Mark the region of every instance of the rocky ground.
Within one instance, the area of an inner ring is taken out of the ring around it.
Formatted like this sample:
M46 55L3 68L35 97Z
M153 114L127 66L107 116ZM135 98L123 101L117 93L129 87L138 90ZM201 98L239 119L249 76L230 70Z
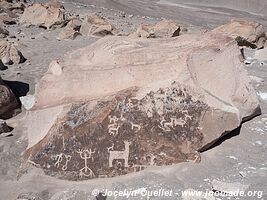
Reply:
M246 69L251 77L259 98L262 111L261 115L245 123L237 130L233 132L215 144L213 148L201 153L202 161L198 163L183 163L165 167L150 167L143 171L109 179L101 179L77 182L61 180L47 176L40 169L33 167L25 169L21 169L18 175L21 153L27 148L27 134L25 124L25 111L6 121L8 125L14 128L12 132L0 135L0 199L7 200L19 199L62 200L90 200L96 199L93 189L102 190L107 189L111 191L119 190L137 191L137 196L128 199L191 199L187 197L181 197L181 191L188 190L211 191L215 188L244 187L249 191L256 191L255 195L242 197L234 197L230 199L267 199L266 183L267 167L266 143L267 135L267 59L253 59L256 50L246 49L245 54L246 58ZM210 28L222 24L232 17L239 17L255 20L264 24L266 29L266 16L260 16L243 12L226 9L212 9L207 13L203 7L194 8L183 8L171 5L156 6L148 1L138 1L133 3L129 0L117 5L113 0L108 4L104 1L98 1L98 5L77 3L78 2L62 2L66 9L74 14L84 15L88 13L96 12L110 20L122 32L126 33L134 30L136 26L143 22L148 23L158 22L162 16L172 18L180 24L190 32L198 32L205 28ZM99 38L93 37L85 37L79 36L74 40L65 41L56 39L61 29L47 30L35 27L25 27L18 25L7 26L10 33L15 36L9 40L19 41L19 48L27 60L25 63L11 65L5 70L0 72L1 76L19 96L23 96L27 93L34 94L34 86L47 70L50 62L61 57L67 52L93 43ZM160 189L173 190L172 196L158 197L140 197L141 190L153 191ZM127 199L124 197L117 197L113 195L106 199ZM203 199L216 199L210 196ZM214 180L221 181L219 185ZM221 196L218 199L228 199ZM180 11L180 14L171 14ZM100 197L97 199L105 199Z

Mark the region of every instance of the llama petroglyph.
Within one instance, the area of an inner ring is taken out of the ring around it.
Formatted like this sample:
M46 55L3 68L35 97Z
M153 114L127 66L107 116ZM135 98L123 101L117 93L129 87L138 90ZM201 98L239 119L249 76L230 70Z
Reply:
M128 161L129 157L129 150L130 142L124 141L125 146L125 150L123 151L109 151L109 167L113 167L113 160L121 159L124 160L124 165L125 167L129 167ZM113 150L113 147L112 148Z
M135 131L133 132L138 132L141 128L141 126L137 124L134 124L132 121L131 123L131 129Z
M163 116L161 122L160 120L160 125L158 125L158 127L167 132L169 132L176 126L181 125L179 126L184 126L186 123L186 121L182 119L179 119L171 117L169 122L165 120L165 119Z
M118 122L119 120L120 119L115 116L111 117L109 115L109 123L112 123L108 125L108 133L113 136L114 136L118 135L120 126L119 126Z

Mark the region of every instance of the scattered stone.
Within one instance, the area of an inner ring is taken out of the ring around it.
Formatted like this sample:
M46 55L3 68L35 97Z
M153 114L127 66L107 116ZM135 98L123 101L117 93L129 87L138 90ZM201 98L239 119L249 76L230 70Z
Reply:
M28 96L23 96L19 98L21 102L21 103L26 110L30 110L34 105L35 101L35 99L33 95L26 95Z
M9 113L13 112L14 109L18 107L18 103L15 96L11 90L5 85L0 76L0 118L2 118L7 115L9 115Z
M26 8L23 14L20 18L19 22L27 26L31 26L32 25L42 27L49 29L52 29L58 27L62 27L65 23L65 11L64 7L60 5L57 1L51 1L46 4L36 3L34 3Z
M163 38L174 37L179 36L180 32L180 26L176 24L176 22L169 20L163 19L165 20L163 20L156 24L143 24L138 27L136 32L130 35L132 37L155 38Z
M63 28L63 29L59 34L58 39L61 40L74 40L79 34L80 36L79 30L80 32L81 24L82 22L78 19L73 19L69 21L65 28Z
M118 37L105 37L100 39L92 45L67 53L62 59L52 62L48 71L36 86L35 101L34 107L28 113L28 131L29 145L23 156L24 162L29 161L43 169L46 174L70 180L81 180L105 177L112 177L142 170L149 166L163 166L190 160L195 160L199 151L209 147L223 135L239 127L243 120L247 120L260 113L259 102L243 64L240 60L241 55L240 50L234 39L210 32L203 34L186 34L178 37L153 40L142 38Z
M11 130L9 126L8 126L4 120L0 119L0 134L10 132Z
M0 40L0 58L4 65L5 64L13 64L13 63L17 64L25 62L26 60L22 54L16 47L16 45L8 41L2 40Z
M84 36L94 36L103 37L109 35L114 35L118 32L117 31L113 25L108 21L104 18L96 14L91 14L93 15L88 15L83 21L81 26L80 33Z
M232 20L227 24L223 25L213 30L214 33L220 33L233 38L238 42L239 46L248 46L254 48L260 48L264 47L264 44L266 40L266 36L264 28L261 24L254 22L245 21L237 20Z
M239 192L245 192L249 187L249 185L244 185L238 182L232 183L223 182L218 180L213 180L211 184L212 184L212 186L213 190L223 192L221 193L231 194L235 194Z

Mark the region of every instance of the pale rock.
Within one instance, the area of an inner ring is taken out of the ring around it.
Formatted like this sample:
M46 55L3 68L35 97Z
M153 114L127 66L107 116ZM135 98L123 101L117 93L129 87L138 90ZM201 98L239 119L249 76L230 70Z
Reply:
M242 122L260 114L259 102L241 59L241 52L234 39L227 37L223 34L211 32L207 32L203 34L187 34L177 37L152 40L144 38L118 37L114 36L100 39L92 45L69 52L59 61L53 61L48 71L41 79L36 87L34 107L27 113L29 146L22 156L24 160L33 163L43 169L49 175L71 180L82 180L103 177L112 177L142 170L149 166L163 166L199 158L198 151L209 147L221 137L240 126Z
M90 14L92 15L87 15L83 21L81 26L80 33L84 36L96 36L101 37L109 35L114 35L118 32L117 31L113 25L106 19L96 14Z
M30 110L34 105L35 101L35 99L33 95L26 95L28 96L23 96L19 98L21 102L21 103L26 110Z
M180 32L180 27L176 22L169 20L164 19L164 20L161 21L155 24L143 24L138 27L136 32L130 35L130 37L134 37L153 38L163 38L174 37L179 36Z
M74 40L79 34L80 36L79 30L80 32L81 25L81 21L78 19L73 19L68 22L68 23L59 34L58 39L61 40Z
M25 62L26 59L24 57L21 52L17 49L17 45L12 43L8 41L2 40L0 40L0 58L4 65L5 64L13 64L13 63L17 64Z
M240 46L248 46L254 48L260 48L264 47L264 44L266 40L266 36L265 31L263 25L260 24L256 22L245 21L241 20L231 20L230 22L217 28L213 30L214 33L218 33L223 34L229 37L236 39L236 40Z
M50 29L63 26L65 22L65 11L64 7L54 1L51 1L45 4L38 3L34 3L31 5L25 8L25 10L19 20L20 23L25 25L28 26L34 25L35 26L44 27L48 29Z

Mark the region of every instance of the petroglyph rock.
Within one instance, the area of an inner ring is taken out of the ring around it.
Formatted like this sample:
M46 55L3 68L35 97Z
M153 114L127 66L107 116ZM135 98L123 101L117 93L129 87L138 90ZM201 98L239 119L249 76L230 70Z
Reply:
M108 21L104 18L96 14L92 14L87 16L86 17L84 21L83 21L81 26L80 33L84 36L97 36L102 37L108 35L115 35L117 31L116 30L114 26Z
M180 26L177 25L176 22L169 20L163 19L165 20L163 20L156 24L143 24L138 27L136 32L130 35L131 37L135 37L154 38L162 38L166 37L166 38L170 37L174 37L179 36L180 32Z
M18 107L18 103L14 95L10 89L5 85L0 76L0 118L1 118L7 114L8 112L12 112L12 110Z
M260 23L246 21L236 20L230 20L232 21L227 24L223 25L213 30L214 33L221 33L233 38L237 40L238 44L241 46L249 46L253 48L260 48L264 47L265 42L267 38L263 25L259 24Z
M26 60L22 54L16 47L16 45L8 41L2 40L0 40L0 58L4 65L5 64L13 64L13 63L17 64L22 63Z
M29 145L23 156L24 160L34 164L42 169L49 175L71 180L80 180L105 177L112 177L142 170L151 165L163 166L189 160L200 161L198 151L209 146L223 135L240 126L241 122L259 114L259 103L243 65L240 59L241 53L234 39L218 34L209 32L199 35L184 35L174 38L152 40L141 38L117 37L105 37L90 46L67 53L63 59L51 64L47 73L36 86L35 105L28 113ZM54 68L59 69L60 73L55 73Z
M50 29L61 26L65 23L65 16L64 11L65 13L64 7L54 1L51 1L46 4L36 3L35 3L27 7L24 12L20 18L19 22L28 26L34 25L35 26L44 27L48 29Z

